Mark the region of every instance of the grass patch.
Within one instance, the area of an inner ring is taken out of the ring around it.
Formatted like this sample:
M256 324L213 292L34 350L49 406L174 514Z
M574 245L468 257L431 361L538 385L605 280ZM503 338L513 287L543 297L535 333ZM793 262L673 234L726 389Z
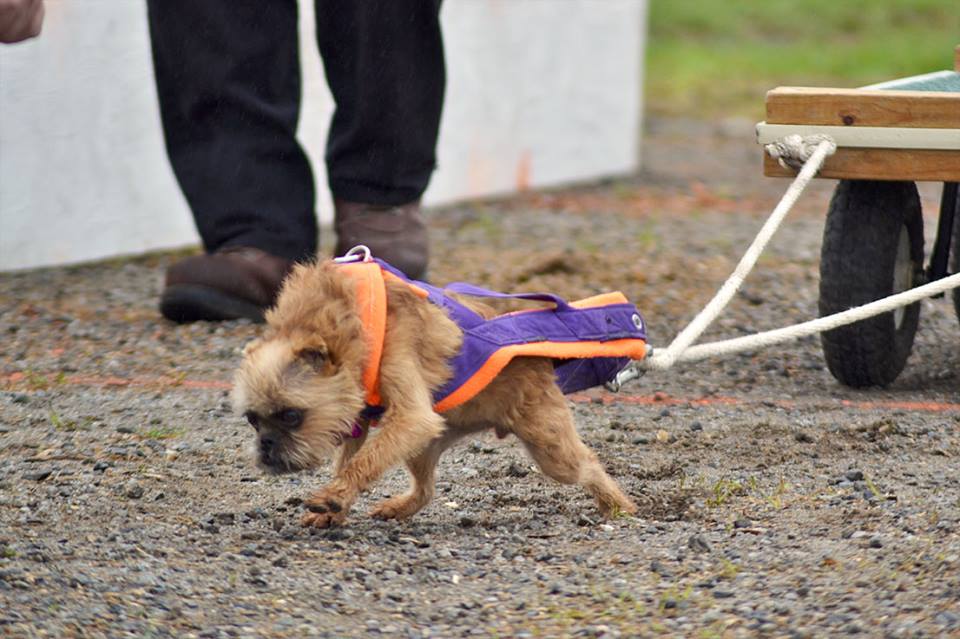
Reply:
M652 0L650 6L646 76L646 100L653 113L702 117L739 115L762 119L765 91L779 85L798 85L853 87L952 67L953 47L960 42L960 13L954 0L809 0L801 4L784 0Z
M869 477L864 477L864 481L867 488L874 497L881 500L886 499L886 497Z
M675 585L671 587L661 594L658 607L661 613L665 612L667 609L667 601L669 600L678 603L688 600L693 595L693 588L692 584L688 584L686 588L681 592Z
M712 487L710 496L706 500L706 504L711 507L718 507L727 503L732 497L745 494L746 490L739 481L723 478L715 482Z
M82 425L75 420L62 418L58 413L51 411L49 415L50 422L57 431L67 432L71 432L79 430L88 430L90 424L89 420L85 420Z
M639 225L640 227L635 238L637 246L640 252L649 253L655 251L662 243L662 238L659 232L657 223L652 221L644 221Z
M764 497L768 504L773 508L778 510L783 507L783 497L787 494L791 487L782 476L775 491L771 494Z
M725 558L721 558L721 568L718 577L725 580L731 580L735 578L740 571L736 564Z
M167 427L154 427L142 433L142 438L161 440L175 438L180 436L184 433L182 431Z
M774 489L770 493L766 493L755 476L751 476L743 481L722 477L709 486L703 478L697 479L689 488L693 490L700 490L706 493L704 504L709 508L718 508L729 504L736 498L744 498L755 504L764 503L775 511L784 508L784 500L789 494L792 487L782 475ZM685 483L680 483L680 490L686 488Z
M497 241L501 239L503 235L502 225L499 221L498 216L491 210L486 207L482 207L479 211L476 216L468 220L458 229L458 233L473 232L478 233L490 241Z
M171 375L171 385L175 387L181 386L186 380L188 376L188 371L180 371Z
M46 390L50 388L51 384L50 380L44 375L29 369L23 373L27 384L30 390Z

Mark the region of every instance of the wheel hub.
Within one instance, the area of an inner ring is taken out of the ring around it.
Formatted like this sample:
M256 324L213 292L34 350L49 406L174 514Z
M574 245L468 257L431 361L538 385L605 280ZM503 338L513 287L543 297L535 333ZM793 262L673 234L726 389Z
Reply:
M914 268L911 256L909 232L906 226L901 226L898 242L896 259L894 267L893 295L913 288ZM900 330L905 314L905 307L900 307L894 310L894 320L896 329Z

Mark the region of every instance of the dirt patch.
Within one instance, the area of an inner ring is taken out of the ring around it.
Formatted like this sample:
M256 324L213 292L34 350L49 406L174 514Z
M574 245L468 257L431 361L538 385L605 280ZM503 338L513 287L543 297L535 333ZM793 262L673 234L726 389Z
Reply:
M646 519L668 521L676 521L686 518L690 510L693 500L692 496L678 490L668 490L657 492L653 494L641 494L636 497L639 510L638 516Z

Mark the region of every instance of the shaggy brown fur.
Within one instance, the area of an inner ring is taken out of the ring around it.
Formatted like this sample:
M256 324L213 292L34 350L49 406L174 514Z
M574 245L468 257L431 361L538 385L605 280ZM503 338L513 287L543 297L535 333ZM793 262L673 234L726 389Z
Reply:
M595 497L603 514L634 513L637 508L602 468L596 456L578 437L569 407L555 382L551 362L540 358L516 358L485 390L468 402L439 416L433 409L431 394L451 376L446 363L459 350L461 331L437 306L413 294L403 283L387 281L387 323L380 374L380 393L386 410L376 429L363 424L364 436L354 439L348 436L365 403L361 378L366 352L352 281L329 262L297 266L285 282L275 308L268 312L265 336L249 344L235 381L234 405L257 429L256 455L260 466L272 473L314 468L339 449L333 481L306 499L302 525L324 527L342 523L358 495L390 468L405 462L413 481L408 493L382 501L370 514L383 518L405 518L414 514L430 501L434 493L434 471L442 451L464 436L488 429L517 436L545 474L565 484L579 483ZM463 301L487 316L493 313L484 305Z

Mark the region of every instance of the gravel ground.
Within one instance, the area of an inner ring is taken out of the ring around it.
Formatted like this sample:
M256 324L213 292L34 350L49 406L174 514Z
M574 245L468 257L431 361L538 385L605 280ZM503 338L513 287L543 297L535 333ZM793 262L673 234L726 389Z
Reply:
M837 384L825 369L816 339L648 375L616 396L600 390L571 398L582 435L640 506L639 517L602 521L585 494L542 477L513 442L484 437L449 452L440 465L437 499L409 523L367 519L363 509L406 485L402 471L393 472L364 498L345 528L313 532L298 527L299 499L326 479L328 471L279 478L260 475L247 459L248 427L228 410L227 388L242 345L260 330L245 322L173 326L154 310L164 268L177 256L160 256L0 275L0 636L146 637L455 636L960 636L960 517L957 321L949 298L925 302L915 349L901 378L886 389L854 392ZM572 298L619 287L644 310L654 345L665 345L707 300L732 267L787 183L762 178L747 124L653 121L645 145L645 169L640 175L597 185L433 211L434 282L462 279L506 289L549 289ZM739 296L706 337L732 336L812 318L815 314L820 236L831 183L817 183L782 230ZM923 189L926 209L934 215L937 189Z

